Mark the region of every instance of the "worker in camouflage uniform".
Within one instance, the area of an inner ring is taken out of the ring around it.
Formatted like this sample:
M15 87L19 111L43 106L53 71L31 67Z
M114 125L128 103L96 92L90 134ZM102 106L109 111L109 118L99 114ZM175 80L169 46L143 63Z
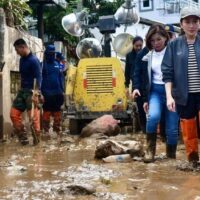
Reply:
M40 63L37 57L33 55L24 39L19 39L14 42L14 46L17 53L20 57L19 70L21 78L21 87L14 101L10 112L10 116L12 121L15 132L17 135L21 144L25 145L29 143L25 129L25 128L22 122L22 114L26 109L30 118L31 117L32 101L36 105L38 101L38 96L36 95L33 96L33 91L34 79L36 79L37 94L41 93L39 92L41 85L42 76ZM39 111L37 107L38 106L34 106L33 115L33 127L36 135L39 137L40 132L40 128Z

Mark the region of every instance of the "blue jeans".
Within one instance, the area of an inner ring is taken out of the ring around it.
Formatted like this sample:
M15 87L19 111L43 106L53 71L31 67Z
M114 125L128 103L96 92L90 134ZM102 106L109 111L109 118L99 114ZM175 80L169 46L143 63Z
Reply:
M176 112L171 112L167 109L166 102L165 86L160 84L152 84L149 99L149 109L147 119L147 124L146 128L147 134L156 133L158 124L159 123L161 118L161 114L164 108L165 120L165 128L166 138L167 144L171 144L172 145L177 144L178 136L178 128L179 120L178 116Z

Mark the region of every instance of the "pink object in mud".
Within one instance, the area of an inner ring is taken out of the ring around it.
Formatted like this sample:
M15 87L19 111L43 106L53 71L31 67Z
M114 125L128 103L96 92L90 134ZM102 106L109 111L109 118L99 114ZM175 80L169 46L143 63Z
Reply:
M103 126L109 126L109 125L113 127L114 127L120 123L120 120L118 120L114 119L112 115L103 115L103 116L97 119L96 118L96 122L97 122Z
M120 128L118 124L121 121L114 119L112 115L105 115L101 117L94 120L82 129L80 137L88 137L95 133L101 133L108 136L112 136L116 135L120 133Z

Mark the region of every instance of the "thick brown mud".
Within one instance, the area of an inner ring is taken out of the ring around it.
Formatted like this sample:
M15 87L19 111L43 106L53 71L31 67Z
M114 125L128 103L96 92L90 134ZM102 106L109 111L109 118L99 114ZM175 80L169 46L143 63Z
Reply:
M131 200L135 199L140 200L200 200L200 172L196 171L182 171L177 169L177 166L185 161L184 147L181 143L178 147L177 160L173 160L165 159L165 144L158 140L157 157L156 163L146 164L139 160L128 163L104 163L100 160L94 160L94 153L96 145L99 141L94 138L85 139L78 142L76 137L66 135L63 142L59 145L55 139L48 141L43 141L37 146L28 145L22 146L14 139L5 143L0 145L0 199L10 199L15 200L32 199L36 200L51 199L61 200L59 199L94 200L122 200L126 199ZM77 195L73 193L67 188L69 184L90 185L96 192L90 195ZM111 138L118 141L134 138L129 135L122 135ZM138 140L142 140L143 136L136 135Z

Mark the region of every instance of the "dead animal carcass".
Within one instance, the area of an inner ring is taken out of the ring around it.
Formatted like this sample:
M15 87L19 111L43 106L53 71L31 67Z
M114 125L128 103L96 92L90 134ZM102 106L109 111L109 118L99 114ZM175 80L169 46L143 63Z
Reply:
M109 136L114 136L120 133L120 128L118 124L119 122L118 120L114 119L112 115L105 115L101 117L94 120L82 129L80 137L90 137L92 134L99 133Z

